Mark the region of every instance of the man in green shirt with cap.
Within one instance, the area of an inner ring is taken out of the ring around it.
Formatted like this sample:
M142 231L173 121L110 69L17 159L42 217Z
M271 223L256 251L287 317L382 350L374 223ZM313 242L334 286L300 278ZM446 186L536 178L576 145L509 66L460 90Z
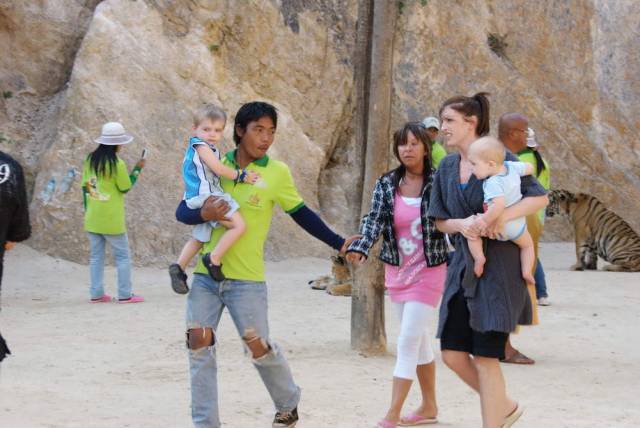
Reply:
M432 158L432 168L437 169L441 160L448 154L442 145L437 139L440 129L440 125L439 120L435 117L431 116L423 119L422 123L425 127L430 138L432 142L431 148L432 152L431 154Z

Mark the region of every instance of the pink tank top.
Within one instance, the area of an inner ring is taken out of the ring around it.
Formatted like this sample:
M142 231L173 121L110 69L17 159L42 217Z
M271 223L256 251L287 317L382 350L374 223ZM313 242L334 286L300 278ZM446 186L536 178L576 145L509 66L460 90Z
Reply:
M420 198L407 198L407 202L397 191L394 198L394 231L398 246L400 265L396 266L385 264L385 282L390 299L394 302L417 301L436 307L440 301L443 291L446 274L446 263L433 267L427 267L424 251L420 209Z

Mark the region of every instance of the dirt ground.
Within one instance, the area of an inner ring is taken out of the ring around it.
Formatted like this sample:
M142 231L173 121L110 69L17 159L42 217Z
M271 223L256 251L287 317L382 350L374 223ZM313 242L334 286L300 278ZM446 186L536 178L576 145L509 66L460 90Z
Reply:
M88 267L51 258L22 245L6 255L0 327L14 355L2 362L0 376L0 427L190 427L188 365L183 343L185 298L171 292L166 271L158 268L135 268L133 289L148 301L137 305L88 304ZM541 325L525 329L513 339L518 348L538 361L534 366L504 366L509 392L527 408L517 427L640 427L640 407L636 405L640 390L640 334L640 273L570 272L567 268L574 262L573 243L543 243L541 251L553 306L541 308ZM329 261L305 258L268 264L267 277L270 294L270 320L273 339L284 348L296 380L303 390L298 427L372 427L384 414L389 401L398 323L391 311L387 313L388 356L365 357L349 349L350 299L311 290L306 281L329 271ZM251 363L243 356L241 345L228 315L224 314L219 331L219 369L221 417L225 427L269 427L275 410ZM441 427L480 427L479 399L441 363L439 351L437 388ZM115 271L106 269L107 293L115 294ZM417 387L410 393L407 410L419 402Z

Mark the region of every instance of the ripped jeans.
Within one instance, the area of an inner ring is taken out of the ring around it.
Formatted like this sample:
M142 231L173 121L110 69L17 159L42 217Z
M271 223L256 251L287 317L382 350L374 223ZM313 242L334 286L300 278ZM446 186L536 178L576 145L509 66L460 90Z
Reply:
M245 329L253 328L259 336L265 339L272 349L268 353L253 362L275 405L276 411L288 411L298 406L301 390L294 382L288 363L276 344L269 340L269 334L267 312L267 288L264 282L228 280L219 283L207 275L195 274L187 300L187 328L211 327L216 331L224 309L226 306L240 336L244 335ZM220 427L218 404L216 346L189 351L192 419L196 428L215 428ZM216 342L220 340L216 335Z

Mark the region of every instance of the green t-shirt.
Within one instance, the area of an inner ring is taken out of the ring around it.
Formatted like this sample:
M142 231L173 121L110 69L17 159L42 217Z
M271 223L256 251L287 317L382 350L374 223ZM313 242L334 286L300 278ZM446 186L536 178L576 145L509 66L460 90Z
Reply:
M289 214L293 213L302 207L304 203L295 186L289 168L285 163L264 156L248 165L246 169L252 169L261 175L261 179L253 185L244 183L236 184L231 180L221 177L221 183L223 190L231 196L239 205L239 211L243 218L246 225L246 230L239 240L235 242L222 259L222 269L225 276L230 279L264 282L264 244L267 238L271 222L274 205L278 205ZM211 252L226 229L219 227L212 231L211 240L203 246L202 253ZM233 168L238 167L235 161L235 149L224 156L223 160L224 164ZM199 259L195 273L209 274Z
M432 151L432 165L434 169L437 169L441 161L447 154L446 150L444 148L439 142L435 141L432 145L431 147Z
M115 170L107 176L98 176L90 167L89 160L84 160L82 184L86 191L86 203L84 227L87 232L103 234L121 234L126 232L125 217L124 194L131 188L132 184L125 162L118 158L116 163Z
M533 150L528 148L518 153L518 157L520 161L530 163L534 168L534 176L537 171L537 162ZM537 178L537 179L544 188L548 190L550 187L550 169L547 161L544 158L543 161L545 167ZM544 224L545 218L545 209L538 210L538 216L540 220L541 224Z

